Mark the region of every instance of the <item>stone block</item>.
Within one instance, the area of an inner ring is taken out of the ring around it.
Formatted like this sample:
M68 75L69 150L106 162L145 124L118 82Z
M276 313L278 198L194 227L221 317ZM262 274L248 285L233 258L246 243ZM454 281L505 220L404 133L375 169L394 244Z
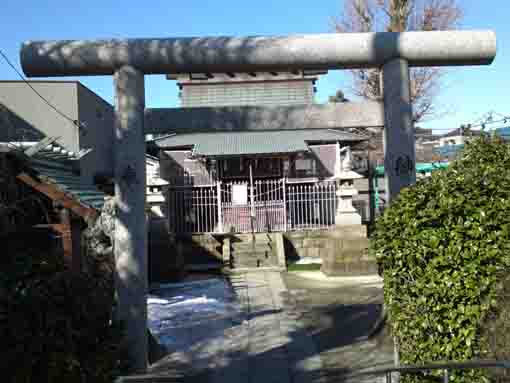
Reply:
M331 260L334 256L334 250L330 248L321 248L323 249L319 249L319 255L323 262L327 260Z
M311 231L306 231L304 232L307 238L321 238L328 237L328 232L329 234L330 230L309 230Z
M335 276L344 275L345 273L345 268L344 264L338 263L323 263L320 270L326 275L329 276Z
M302 238L298 238L290 241L290 242L294 248L300 248L304 247L303 244L304 239Z
M223 263L226 264L230 264L231 262L231 249L230 238L226 237L225 237L223 241L222 252Z
M344 225L335 227L335 229L330 231L329 234L331 237L340 238L352 238L350 237L358 238L356 237L367 238L367 227L364 225Z
M361 255L365 253L368 248L369 244L369 242L367 238L355 238L351 239L342 239L342 251L355 251L359 252L359 255L361 259Z
M320 256L320 249L316 247L306 249L308 250L308 257L313 258L319 258Z
M277 233L273 235L274 241L276 244L276 249L277 262L278 266L285 268L286 268L285 250L284 243L283 235L281 233Z
M307 238L303 240L303 247L310 248L322 248L326 246L327 238Z
M379 272L379 268L377 262L374 260L372 260L368 262L367 272L370 274L376 274Z
M350 263L359 262L360 260L359 256L357 253L349 252L348 253L344 252L339 252L341 253L337 253L334 259L336 263Z
M339 239L331 237L328 238L324 240L324 247L328 249L336 250L341 248L341 243Z
M285 238L289 240L290 241L301 240L306 237L306 232L299 231L296 231L292 232L288 232L284 234Z
M325 275L332 276L345 276L373 274L377 273L377 265L375 260L368 255L368 247L369 243L367 238L359 237L345 237L333 236L328 239L326 248L319 249L319 253L322 260L322 265L321 270Z
M308 250L309 249L301 247L303 248L296 248L296 255L301 258L308 257Z

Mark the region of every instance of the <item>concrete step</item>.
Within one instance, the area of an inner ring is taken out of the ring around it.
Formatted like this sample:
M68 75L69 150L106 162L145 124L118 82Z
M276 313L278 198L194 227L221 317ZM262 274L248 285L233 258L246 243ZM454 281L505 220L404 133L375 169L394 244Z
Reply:
M232 242L251 242L254 238L256 242L271 242L272 238L270 234L266 233L253 233L255 234L247 233L244 233L240 234L233 234L231 237Z
M232 243L231 246L232 251L237 252L241 252L262 251L272 251L272 246L267 243L248 243L240 242L238 243Z
M259 267L267 267L274 266L278 265L278 260L275 252L269 249L263 251L250 249L249 251L233 251L231 255L233 262L234 268L241 267L249 268L252 267L256 268Z
M248 268L271 267L277 265L276 261L271 258L265 259L267 258L252 257L254 258L237 258L233 257L233 268Z
M230 244L231 248L231 253L232 265L234 269L240 268L251 269L274 267L278 265L278 260L276 254L275 244L272 237L266 233L258 233L253 236L252 234L239 234L232 236Z
M233 259L245 260L256 259L267 260L271 259L276 258L275 254L270 252L257 252L253 253L236 253L232 254Z

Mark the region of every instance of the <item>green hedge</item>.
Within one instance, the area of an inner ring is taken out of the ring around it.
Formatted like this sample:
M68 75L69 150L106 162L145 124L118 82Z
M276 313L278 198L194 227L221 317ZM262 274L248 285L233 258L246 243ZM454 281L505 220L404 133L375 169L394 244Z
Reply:
M10 245L2 255L0 263L2 270L0 274L0 329L1 381L26 383L37 382L112 382L114 378L124 367L121 346L121 326L112 320L113 290L111 269L107 259L89 259L88 273L74 274L65 269L61 253L44 244L44 237L36 237L28 232L26 238L8 239Z
M498 311L498 285L508 275L510 264L510 148L496 138L480 138L466 145L462 158L447 169L435 172L431 177L403 190L377 221L371 245L384 277L385 302L394 334L399 344L401 364L412 364L448 360L461 361L497 354L497 350L486 348L500 347L483 339L483 328L489 317ZM451 382L484 382L487 378L478 371L455 372ZM426 382L434 379L420 375L404 377L406 382Z

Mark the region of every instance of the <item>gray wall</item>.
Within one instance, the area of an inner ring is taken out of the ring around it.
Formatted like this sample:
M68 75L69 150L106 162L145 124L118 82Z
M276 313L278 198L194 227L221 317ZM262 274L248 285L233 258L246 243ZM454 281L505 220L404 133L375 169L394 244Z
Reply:
M79 83L70 81L30 81L31 85L46 99L60 111L73 120L79 120L85 124L85 129L80 129L72 122L60 115L43 101L28 85L21 81L0 81L0 141L36 141L45 136L57 136L61 138L56 142L68 150L76 152L86 147L95 149L80 161L83 179L92 180L93 174L100 173L112 174L112 147L114 114L113 107L93 92Z
M86 123L86 128L80 132L80 138L79 142L80 148L85 148L90 147L95 149L81 160L81 164L82 174L86 177L91 177L95 174L113 175L113 138L114 110L112 106L90 90L82 85L78 83L78 113L80 121Z
M23 81L0 81L0 88L0 141L16 141L24 139L24 130L31 129L34 133L34 138L45 136L60 136L58 142L68 150L77 151L79 147L78 129L74 124L61 116L52 109L32 90ZM39 82L35 81L30 84L52 104L73 120L78 119L77 88L76 82Z

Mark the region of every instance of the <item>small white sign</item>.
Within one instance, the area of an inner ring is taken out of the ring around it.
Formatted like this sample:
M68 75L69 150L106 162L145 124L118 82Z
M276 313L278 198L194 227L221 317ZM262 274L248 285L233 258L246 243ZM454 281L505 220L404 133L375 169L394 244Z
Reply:
M248 203L248 189L247 184L236 184L232 185L232 204L235 205L247 205Z

